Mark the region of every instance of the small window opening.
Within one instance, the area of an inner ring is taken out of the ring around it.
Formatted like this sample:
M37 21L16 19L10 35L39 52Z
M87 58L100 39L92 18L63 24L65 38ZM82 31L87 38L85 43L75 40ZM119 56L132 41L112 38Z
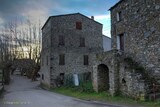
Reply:
M44 80L44 74L42 74L42 80Z
M81 30L82 28L82 22L76 22L76 29Z
M122 84L126 84L126 81L123 77L122 82Z

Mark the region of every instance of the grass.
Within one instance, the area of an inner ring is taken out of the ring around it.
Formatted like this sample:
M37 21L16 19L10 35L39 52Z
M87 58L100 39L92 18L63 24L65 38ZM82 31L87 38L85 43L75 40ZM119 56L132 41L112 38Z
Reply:
M93 100L105 102L109 103L129 105L142 105L146 107L160 107L160 100L155 102L143 101L136 101L127 97L122 96L118 96L112 97L109 93L105 92L98 93L94 92L91 92L83 91L78 87L61 87L59 88L51 89L51 91L55 92L69 96L75 97L80 99L87 100Z
M149 101L137 101L127 97L123 96L116 96L112 97L108 92L102 92L98 93L94 91L92 85L91 81L88 81L84 83L79 84L81 85L77 87L73 86L65 86L57 88L52 89L51 87L50 91L51 91L65 95L81 99L83 100L100 101L112 104L123 105L131 105L135 107L137 106L154 107L160 107L160 100L158 101L153 102Z

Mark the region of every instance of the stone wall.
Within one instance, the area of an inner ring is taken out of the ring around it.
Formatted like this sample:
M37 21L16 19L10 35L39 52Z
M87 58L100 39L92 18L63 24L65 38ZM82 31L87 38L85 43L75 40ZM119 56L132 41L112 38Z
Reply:
M103 41L102 34L102 24L99 23L83 15L78 13L78 14L67 15L56 17L52 17L52 25L51 29L52 33L51 40L52 41L51 45L52 49L63 49L67 48L69 50L73 50L80 49L80 50L85 52L91 50L95 51L93 52L98 52L103 50L103 44L102 39ZM58 43L58 39L60 35L64 36L65 42L65 46L59 46ZM85 47L80 47L80 37L84 37L85 39ZM80 30L76 29L76 22L82 22L82 30Z
M152 84L158 80L155 76L160 77L160 49L159 51L160 43L160 31L159 27L160 23L159 16L160 18L160 0L122 0L111 8L111 40L112 50L101 54L98 54L93 67L93 84L95 91L99 91L101 87L98 86L102 84L98 81L102 79L98 74L103 70L98 70L99 65L103 64L107 66L109 70L109 90L112 95L118 94L122 94L131 97L135 99L145 100L146 96L147 98L150 93L152 93L152 88L153 88ZM116 50L121 46L117 44L121 43L117 39L122 33L124 36L124 50ZM119 20L116 19L119 15ZM128 62L125 60L128 59ZM107 78L107 74L106 75Z
M124 51L129 54L134 59L138 62L139 62L152 74L156 75L160 75L160 41L160 26L159 28L160 22L160 18L159 20L160 14L160 1L158 0L122 0L122 2L118 3L115 7L111 9L111 19L112 45L112 49L116 49L117 47L117 36L120 34L124 33L124 43L125 49ZM117 22L117 13L121 11L121 20Z
M41 55L42 53L41 58L41 66L40 70L41 78L40 79L42 84L44 84L48 86L46 87L50 87L50 62L51 64L50 59L50 53L49 49L45 49L45 51L42 51ZM47 62L48 59L48 64Z
M142 96L143 94L143 100L147 94L146 91L147 86L145 80L142 75L141 73L137 73L135 70L135 68L130 68L132 67L128 66L128 63L124 61L124 58L126 57L121 56L120 60L119 69L118 67L119 71L119 90L121 93L123 95L131 97L135 99L140 99Z
M42 43L43 41L42 52L42 61L43 63L47 61L48 61L48 65L44 64L46 65L41 66L41 68L42 74L46 75L47 79L42 81L44 82L47 81L51 83L48 83L54 87L55 83L56 80L59 75L63 73L67 75L68 74L79 73L88 72L92 72L92 63L95 58L95 54L103 51L103 47L102 28L102 24L99 23L79 13L75 13L77 14L72 14L55 16L51 16L48 20L44 26L42 30L43 34ZM65 64L63 65L59 65L59 55L64 53L65 57ZM84 55L88 55L89 60L88 58L89 65L84 65ZM64 44L63 46L59 44L59 36L63 36L64 40ZM82 24L82 28L81 30L77 29L76 28L76 22L81 22ZM85 38L85 46L83 47L80 46L80 38ZM47 57L49 59L46 59L46 54L48 54Z
M128 58L128 55L118 50L112 50L107 52L101 54L97 54L96 60L94 62L93 71L92 76L93 74L93 84L94 90L98 92L100 91L108 91L112 94L110 95L115 95L120 94L131 97L135 99L139 99L143 100L147 97L148 85L151 85L147 82L149 81L149 77L148 76L146 81L146 77L141 73L143 71L137 71L142 69L138 69L139 64L136 68L130 66L130 62L128 61L127 63L126 58ZM101 80L106 80L104 81L110 80L104 84L106 84L105 87L110 87L109 88L109 90L107 89L108 88L104 89L104 85ZM103 70L100 70L99 67L103 68ZM106 67L100 66L102 65L106 66ZM106 69L107 66L108 70ZM131 63L135 64L132 62L131 62ZM109 85L109 86L107 85L108 83ZM109 73L109 78L108 76ZM104 76L101 76L102 75ZM103 87L103 90L102 89Z
M116 56L117 51L116 50L112 50L110 51L104 52L100 54L98 54L96 55L96 59L94 60L93 69L93 74L92 72L93 78L93 87L96 92L103 91L108 91L113 95L117 94L119 87L119 80L118 61L116 57L117 55ZM100 83L100 79L101 81L102 79L106 79L106 81L109 80L107 84L106 83L106 87L108 83L109 85L109 91L107 87L106 90L101 90L101 85L104 85ZM100 71L102 70L98 70L98 68L100 65L104 65L109 69L107 70L106 71L106 72L104 76L106 78L104 78L101 76L100 76L102 72L103 74L105 73ZM107 78L108 76L106 75L109 75L109 79Z

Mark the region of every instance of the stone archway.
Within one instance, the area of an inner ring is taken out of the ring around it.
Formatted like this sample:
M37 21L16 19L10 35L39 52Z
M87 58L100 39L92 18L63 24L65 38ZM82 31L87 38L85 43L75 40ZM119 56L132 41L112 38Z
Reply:
M101 91L108 91L109 89L109 69L105 64L102 64L98 65L97 69L98 73L97 71L98 75L98 79L97 77L98 83L98 89L99 93Z

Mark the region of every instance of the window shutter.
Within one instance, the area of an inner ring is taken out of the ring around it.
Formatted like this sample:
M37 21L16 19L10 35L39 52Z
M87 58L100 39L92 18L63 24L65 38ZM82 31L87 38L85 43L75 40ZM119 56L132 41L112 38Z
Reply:
M117 21L120 21L119 14L117 11Z
M59 57L59 65L65 65L65 55L64 54L60 54Z
M80 37L80 47L85 47L85 38L84 37Z
M64 36L60 35L59 38L59 45L64 46L65 44Z
M88 55L84 55L84 65L88 65L89 63L88 59Z
M82 28L82 22L76 22L76 29L81 30Z
M120 49L120 37L121 36L117 35L117 49Z

